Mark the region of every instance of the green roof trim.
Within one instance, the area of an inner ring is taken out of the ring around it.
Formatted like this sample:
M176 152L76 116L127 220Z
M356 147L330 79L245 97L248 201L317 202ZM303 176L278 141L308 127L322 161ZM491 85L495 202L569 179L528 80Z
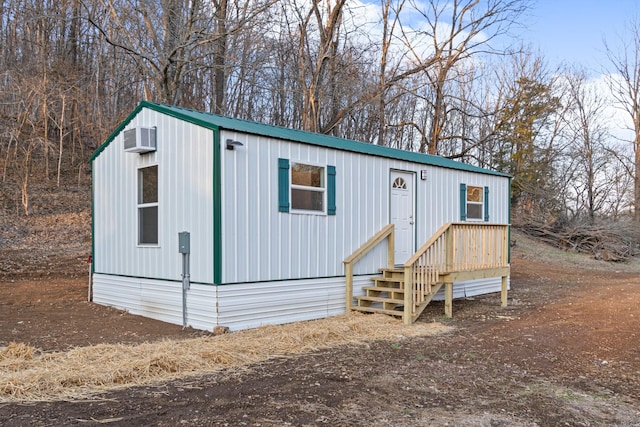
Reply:
M131 121L143 108L145 102L141 102L113 132L109 136L96 150L89 159L90 163L102 153L113 140Z
M209 129L224 129L295 142L303 143L346 151L412 162L432 166L505 177L509 177L508 174L463 163L438 156L413 152L325 135L232 118L189 109L146 101L142 101L136 108L118 127L96 151L91 158L92 162L144 107Z

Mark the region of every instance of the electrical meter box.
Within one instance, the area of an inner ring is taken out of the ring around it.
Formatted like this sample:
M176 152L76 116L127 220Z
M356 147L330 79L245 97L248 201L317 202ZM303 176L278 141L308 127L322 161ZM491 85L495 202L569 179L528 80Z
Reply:
M188 232L179 232L179 253L186 254L190 253L190 233Z

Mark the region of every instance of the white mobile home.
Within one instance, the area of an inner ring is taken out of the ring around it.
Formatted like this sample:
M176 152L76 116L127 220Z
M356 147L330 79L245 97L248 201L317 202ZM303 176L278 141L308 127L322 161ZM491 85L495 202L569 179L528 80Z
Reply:
M446 283L453 298L503 290L508 272L509 176L443 158L229 118L145 101L140 104L92 156L93 192L93 301L164 321L209 330L218 325L238 329L332 316L360 306L365 311L396 312L410 301L417 306L434 296L438 283ZM402 274L389 273L389 281L396 282L397 291L368 290L373 278L380 277L380 268L400 265ZM415 285L414 292L403 293L401 289L407 280ZM413 318L420 314L412 307Z

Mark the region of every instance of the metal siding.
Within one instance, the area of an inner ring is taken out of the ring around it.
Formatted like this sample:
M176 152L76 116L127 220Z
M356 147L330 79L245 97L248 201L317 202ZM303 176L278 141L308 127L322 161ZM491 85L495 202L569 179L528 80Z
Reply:
M182 325L183 321L182 308L182 283L148 279L139 279L99 274L93 274L93 301L98 304L112 306L129 312L135 315L139 315L174 324ZM212 330L217 323L216 304L216 287L203 285L192 284L187 296L187 324L198 329Z
M140 313L140 298L139 281L138 279L123 277L113 278L108 276L97 274L93 274L92 285L93 302L102 305L106 305L136 313Z
M462 282L455 284L454 287L457 285L463 285L464 289L464 297L470 297L480 295L488 293L501 292L501 277L496 277L498 278L493 278L477 280ZM510 289L510 277L507 280L507 289Z
M142 126L157 126L158 150L154 153L140 155L123 152L122 132L113 142L94 162L95 271L100 273L171 280L180 280L182 261L177 249L177 233L188 230L191 234L191 280L195 282L213 283L212 245L213 225L212 179L213 157L212 131L143 108L127 127ZM137 242L137 168L155 164L159 167L159 192L158 197L159 247L138 247Z
M427 181L417 180L418 189L417 194L418 248L424 242L445 223L460 221L460 184L466 184L489 187L491 202L489 206L489 215L492 223L507 224L509 220L508 215L508 209L509 199L508 195L509 183L508 179L500 177L433 167L427 170Z
M218 324L227 326L232 330L236 330L259 327L263 325L288 323L296 321L317 319L345 313L345 286L344 277L320 279L286 281L265 283L253 283L218 286L219 306ZM370 282L371 277L359 276L354 278L354 287L358 289Z
M415 172L418 178L420 169L428 169L428 180L416 179L416 247L420 247L444 222L459 221L459 190L460 182L491 187L490 214L492 221L506 223L508 219L508 178L429 166L403 161L343 151L260 136L223 131L222 140L230 138L245 144L232 151L222 149L223 251L223 283L236 283L336 276L344 274L343 260L389 222L389 170L394 169ZM278 158L324 166L332 165L336 166L336 202L337 214L333 216L279 212L278 183ZM382 244L358 263L355 270L357 274L375 273L380 266L386 265L386 244Z
M232 151L224 149L222 164L222 185L224 234L223 239L223 283L230 283L335 276L345 274L342 260L388 223L388 192L386 188L388 179L388 159L360 155L291 142L265 139L257 136L223 132L222 140L230 138L245 144ZM278 212L278 158L325 166L332 165L336 166L336 216ZM386 248L381 248L357 264L357 272L373 272L386 263Z

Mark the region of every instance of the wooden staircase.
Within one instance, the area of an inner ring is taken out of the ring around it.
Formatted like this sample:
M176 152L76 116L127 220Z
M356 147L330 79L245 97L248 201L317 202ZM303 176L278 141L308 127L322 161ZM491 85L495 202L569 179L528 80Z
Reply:
M373 286L364 286L365 295L361 296L356 296L357 305L352 306L352 310L371 313L380 313L395 316L402 317L404 313L405 294L404 268L398 267L396 268L381 268L382 277L373 278ZM420 314L440 289L444 283L433 283L430 288L430 292L425 293L423 300L419 308Z
M414 323L439 290L444 286L445 306L445 317L452 317L453 283L461 281L501 277L501 303L504 308L507 304L507 280L510 273L508 245L509 224L500 224L446 223L434 235L399 268L394 267L394 226L390 224L386 226L359 248L345 260L346 309L374 313L381 313L402 317L404 324ZM383 276L374 278L373 286L363 286L365 295L355 296L355 305L353 291L353 266L370 251L385 240L387 241L388 257L387 268L379 269Z

